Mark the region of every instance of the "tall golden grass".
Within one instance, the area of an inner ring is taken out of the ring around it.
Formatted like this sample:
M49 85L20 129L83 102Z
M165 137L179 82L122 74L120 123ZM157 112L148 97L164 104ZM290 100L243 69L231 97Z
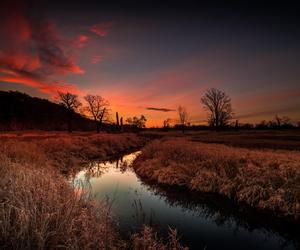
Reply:
M1 161L0 165L1 169L0 184L1 196L0 205L0 240L2 249L55 249L59 248L76 249L92 249L117 248L123 244L119 239L112 225L111 215L105 206L95 202L87 197L85 192L77 192L66 182L65 178L52 168L44 164L38 167L25 163L17 163L1 154Z
M144 231L133 235L130 241L121 240L116 229L117 222L112 219L110 206L97 202L89 194L83 190L74 189L67 181L66 176L62 174L79 168L83 162L94 158L103 159L144 144L143 140L132 134L126 134L110 135L106 134L98 135L61 135L53 137L26 137L5 139L1 139L0 150L0 240L1 249L128 249L139 249L135 246L141 246L140 239L147 236L151 245L144 245L143 249L151 249L155 245L160 245L162 249L182 249L173 230L171 234L170 243L163 244L161 240L151 235L145 234ZM176 248L172 246L176 243Z
M272 150L252 150L240 148L235 148L218 144L208 144L197 142L192 142L184 138L167 138L154 141L145 146L142 150L142 154L138 156L133 165L136 172L142 177L165 184L172 185L185 186L192 190L213 193L218 193L236 201L246 203L253 207L270 212L279 217L290 217L297 220L300 216L300 153L296 151Z
M132 242L132 249L137 250L142 250L140 249L147 250L188 250L188 248L187 247L183 247L179 242L178 238L177 231L173 229L169 229L169 238L167 243L164 242L163 239L159 238L157 234L152 228L148 226L144 226L142 230L140 232L133 234L131 238Z

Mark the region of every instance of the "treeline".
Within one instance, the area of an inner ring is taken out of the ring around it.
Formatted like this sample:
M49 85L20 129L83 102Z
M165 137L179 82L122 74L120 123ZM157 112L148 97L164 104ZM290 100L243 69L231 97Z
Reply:
M274 119L268 121L266 120L262 120L261 122L257 123L239 123L239 121L238 120L228 123L222 127L222 130L250 130L254 129L259 130L270 130L293 129L300 129L300 123L299 121L296 125L292 123L290 118L286 116L279 117L278 115L275 115ZM215 130L215 127L209 124L207 125L195 125L188 123L186 124L185 125L185 130ZM167 121L169 120L165 120L163 124L162 130L182 130L182 123L180 123L172 125Z
M294 129L300 129L300 122L296 124L290 123L292 122L286 123L278 124L273 120L268 121L264 120L258 123L240 123L236 122L230 123L222 127L223 132L224 131L229 130L275 130ZM215 130L215 127L208 125L195 125L187 123L184 129L188 131L207 130ZM180 124L168 125L170 124L166 125L161 128L156 128L158 129L166 131L173 130L182 130L182 124Z
M85 103L81 103L76 95L69 93L58 93L58 98L57 103L44 99L30 96L24 93L16 91L0 91L0 131L36 130L53 130L62 131L66 130L72 132L73 130L86 131L98 131L102 130L109 131L136 131L145 127L146 119L143 115L136 117L126 119L123 125L123 117L119 117L118 112L116 112L116 122L111 114L108 102L100 96L94 95L88 95L84 97Z
M1 109L0 116L0 130L28 130L32 129L47 130L66 130L68 127L68 120L69 118L73 120L73 129L76 130L81 129L88 130L92 129L93 125L92 121L75 112L69 112L69 110L63 106L44 99L29 96L29 95L15 91L4 92L6 91L0 91L0 105Z
M0 91L0 131L35 130L66 130L71 131L75 130L88 131L99 131L103 130L108 131L138 131L144 128L147 121L146 117L143 115L125 119L117 112L112 114L108 101L98 95L87 95L83 97L83 103L80 102L78 96L70 93L58 93L58 98L56 103L48 100L30 96L26 94L15 91ZM300 122L293 124L289 117L275 115L273 120L268 121L264 120L256 124L246 123L240 123L235 119L232 111L230 98L222 91L215 89L210 89L204 95L201 100L208 115L207 122L208 125L194 125L190 123L190 118L187 109L183 106L179 105L178 110L178 120L169 118L164 121L160 130L192 130L228 130L251 129L300 129Z
M163 130L174 129L181 129L184 134L184 130L205 130L210 129L218 131L223 130L256 129L300 129L300 120L296 125L292 123L290 118L286 116L279 117L278 115L275 115L274 119L269 121L264 120L259 123L255 124L247 123L239 123L239 121L233 110L231 103L231 98L224 92L220 90L215 88L211 88L206 91L201 98L200 102L207 114L207 126L203 125L191 125L189 121L189 114L186 107L179 105L177 110L178 112L178 123L173 126L170 126L172 119L168 118L163 123Z

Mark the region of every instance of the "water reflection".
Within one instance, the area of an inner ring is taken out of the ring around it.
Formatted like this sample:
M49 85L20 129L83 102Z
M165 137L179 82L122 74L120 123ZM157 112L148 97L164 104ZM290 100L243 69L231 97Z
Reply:
M290 222L286 220L277 219L267 214L259 213L245 205L238 204L217 195L192 192L184 188L175 188L143 181L143 184L147 186L148 190L153 192L171 206L181 207L182 211L190 213L194 216L204 218L213 222L218 226L231 227L234 234L237 234L238 230L245 229L250 233L259 230L265 235L266 240L274 236L278 236L279 249L283 249L292 244L296 249L300 249L300 229L299 224Z
M112 209L120 224L120 230L123 235L127 235L132 231L136 230L145 222L155 227L163 234L167 233L168 226L177 228L182 235L182 241L193 249L202 249L206 247L210 249L242 249L299 249L299 225L293 225L259 214L245 206L238 206L232 202L218 196L192 192L184 189L157 185L145 181L138 178L130 166L133 161L140 152L136 152L123 156L117 160L103 163L92 162L76 175L75 180L81 182L90 187L97 198L110 197L114 202Z

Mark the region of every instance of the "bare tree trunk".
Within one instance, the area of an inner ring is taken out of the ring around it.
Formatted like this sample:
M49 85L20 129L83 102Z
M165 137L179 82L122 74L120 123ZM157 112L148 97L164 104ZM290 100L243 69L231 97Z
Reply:
M95 121L96 125L96 130L98 134L100 131L99 123L96 119Z
M216 131L219 131L219 115L217 110L215 115L216 119L216 122L215 120L216 126Z
M97 129L97 133L99 133L101 129L102 125L103 118L106 110L106 108L104 108L101 114L98 124Z
M68 132L71 133L72 133L72 115L70 110L68 113L68 123L67 121L68 128Z

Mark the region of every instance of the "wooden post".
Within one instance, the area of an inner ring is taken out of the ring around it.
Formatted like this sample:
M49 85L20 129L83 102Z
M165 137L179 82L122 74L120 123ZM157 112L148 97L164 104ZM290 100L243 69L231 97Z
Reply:
M119 119L118 112L116 112L116 124L118 130L119 128Z
M120 120L121 131L123 131L123 117L121 117Z

